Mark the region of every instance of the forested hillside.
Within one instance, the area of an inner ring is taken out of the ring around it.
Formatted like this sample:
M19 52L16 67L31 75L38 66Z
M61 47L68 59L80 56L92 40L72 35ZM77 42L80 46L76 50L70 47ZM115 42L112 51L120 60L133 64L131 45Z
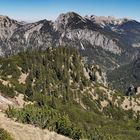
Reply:
M114 91L110 88L103 85L102 78L102 70L97 66L92 64L92 66L85 64L77 50L75 49L63 47L55 47L53 48L49 48L44 51L29 50L25 52L20 52L19 54L5 58L0 58L0 91L4 97L13 98L19 94L24 94L24 101L31 101L33 104L25 105L22 109L10 107L6 112L8 117L13 118L17 121L24 123L33 125L44 129L46 128L50 130L77 140L87 138L85 139L106 140L122 140L126 139L131 140L139 140L140 135L139 130L140 125L139 118L139 111L133 109L134 102L138 107L139 101L139 96L130 97L124 97L121 93ZM129 102L125 103L126 99Z

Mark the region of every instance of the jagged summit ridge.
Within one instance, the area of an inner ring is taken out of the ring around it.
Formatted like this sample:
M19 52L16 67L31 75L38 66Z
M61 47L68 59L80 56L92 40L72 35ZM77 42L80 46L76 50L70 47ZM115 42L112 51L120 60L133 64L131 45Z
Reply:
M81 16L76 13L72 12L69 12L65 14L64 13L59 15L58 17L54 23L54 25L56 29L57 30L61 31L61 32L65 30L72 29L79 29L77 28L83 29L88 28L93 29L93 27L98 28L99 28L99 27L89 20L84 17Z
M128 21L132 21L132 19L124 18L115 18L114 16L110 16L104 17L106 16L100 16L92 15L89 17L87 16L85 17L93 21L98 24L107 24L120 25Z

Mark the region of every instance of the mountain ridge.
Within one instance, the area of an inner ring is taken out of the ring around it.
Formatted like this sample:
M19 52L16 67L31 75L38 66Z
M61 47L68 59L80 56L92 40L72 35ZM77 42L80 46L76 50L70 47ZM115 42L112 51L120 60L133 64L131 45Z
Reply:
M34 23L23 23L16 21L4 16L1 16L3 20L0 21L0 56L7 56L14 55L20 52L25 51L29 49L34 50L45 50L50 47L59 47L57 46L72 47L78 49L84 59L89 64L96 64L100 66L104 72L111 71L126 64L128 64L135 60L139 56L140 46L139 48L140 40L140 23L134 20L123 19L123 23L116 26L115 23L115 19L111 17L105 18L105 20L110 19L108 20L114 21L110 26L108 23L104 25L105 27L86 17L83 17L74 12L69 12L60 15L54 22L52 21L44 20L38 21ZM99 17L95 17L98 19Z

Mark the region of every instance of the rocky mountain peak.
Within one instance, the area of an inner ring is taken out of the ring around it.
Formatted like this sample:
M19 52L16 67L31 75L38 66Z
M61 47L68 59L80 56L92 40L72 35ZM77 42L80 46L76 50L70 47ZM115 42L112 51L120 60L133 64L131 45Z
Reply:
M40 23L44 24L45 23L50 23L51 21L46 20L48 19L45 19L41 20L35 23L41 24Z
M81 16L74 12L69 12L67 13L63 13L58 16L57 20L62 21L66 21L76 19L81 19L82 21L83 18Z
M11 19L7 16L2 16L1 14L0 19L0 38L2 39L6 39L10 37L16 28L18 28L22 25L19 23L15 20Z
M0 21L6 20L10 20L10 18L8 16L0 15Z
M58 18L63 17L61 18L65 17L67 18L71 18L79 16L81 16L74 12L66 12L68 13L64 13L60 14Z
M70 29L74 29L83 27L87 22L87 19L83 18L85 17L82 17L76 13L72 12L69 12L65 14L61 14L60 17L59 15L56 21L55 20L55 24L54 24L56 29L58 30L59 29L63 30Z
M11 19L7 16L4 16L0 15L0 25L1 25L0 27L4 26L2 27L10 27L14 25L15 24L20 24L15 20Z
M2 20L6 18L10 18L8 16L0 15L0 20Z

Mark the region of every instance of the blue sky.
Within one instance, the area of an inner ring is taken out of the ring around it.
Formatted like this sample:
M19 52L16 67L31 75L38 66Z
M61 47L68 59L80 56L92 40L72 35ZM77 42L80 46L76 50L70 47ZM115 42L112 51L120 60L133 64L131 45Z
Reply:
M18 20L31 21L36 21L42 19L44 19L55 20L60 13L63 13L71 11L77 12L83 16L87 15L91 15L108 16L113 16L123 18L121 17L126 17L135 19L140 21L140 0L0 0L0 15L6 15L10 17Z

